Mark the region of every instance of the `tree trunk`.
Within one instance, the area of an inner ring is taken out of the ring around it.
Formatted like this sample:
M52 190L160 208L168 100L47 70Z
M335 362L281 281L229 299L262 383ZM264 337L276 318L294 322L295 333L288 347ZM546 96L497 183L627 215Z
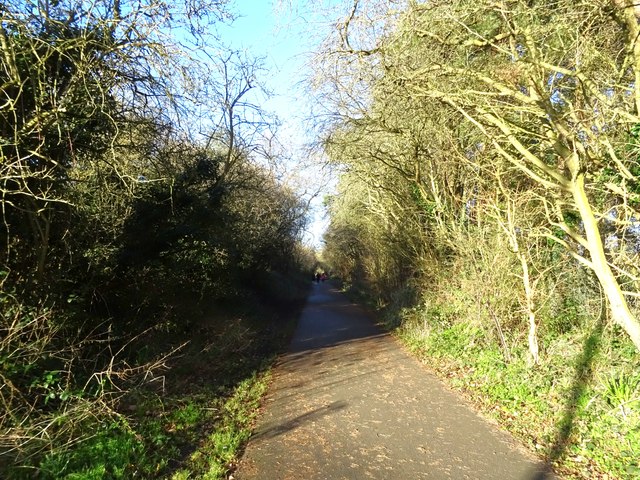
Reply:
M621 326L630 337L636 347L640 352L640 323L631 312L626 299L607 261L598 225L584 188L584 173L572 172L573 178L571 187L574 200L583 222L586 234L588 247L593 269L602 287L608 301L613 320Z
M534 364L538 365L540 361L539 356L539 347L537 337L537 329L535 313L535 308L533 299L534 291L531 285L527 260L525 254L521 252L517 252L523 273L523 284L525 292L526 307L529 324L528 340L529 350Z

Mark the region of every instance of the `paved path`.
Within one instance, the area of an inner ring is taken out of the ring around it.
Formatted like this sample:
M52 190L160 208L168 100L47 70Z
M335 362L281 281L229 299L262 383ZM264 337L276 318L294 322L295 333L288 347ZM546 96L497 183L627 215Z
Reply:
M234 477L239 480L303 480L376 479L386 480L443 479L472 479L529 480L549 478L504 434L475 414L454 394L449 391L421 364L402 349L395 340L375 327L364 311L328 284L315 285L303 312L288 354L282 357L275 369L273 382L264 405L264 410Z

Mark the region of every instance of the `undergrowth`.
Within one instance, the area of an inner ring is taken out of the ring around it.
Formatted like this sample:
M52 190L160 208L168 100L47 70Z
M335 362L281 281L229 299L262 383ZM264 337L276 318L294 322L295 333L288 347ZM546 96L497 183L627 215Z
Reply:
M395 333L411 351L431 366L444 381L462 393L486 415L493 418L514 434L545 462L567 478L638 479L640 474L640 355L627 345L621 345L619 328L606 321L587 321L577 330L562 334L548 334L541 342L544 347L541 364L532 365L524 342L510 341L508 358L489 328L471 321L443 322L442 319L450 315L451 304L436 306L407 309L393 314L402 319Z
M296 279L277 278L283 287L272 286L265 296L248 290L240 297L202 305L201 314L182 323L177 319L173 327L150 332L133 347L130 354L138 362L145 362L183 345L173 356L166 357L161 368L149 372L149 377L137 387L120 393L110 406L110 415L98 415L99 407L94 403L95 415L87 415L82 425L76 425L72 441L64 445L52 443L51 449L23 459L17 465L0 465L1 477L10 480L40 478L44 480L153 479L223 479L235 466L235 462L251 432L259 403L269 380L269 369L275 357L288 344L305 297L307 283ZM174 314L179 313L181 307L177 305Z

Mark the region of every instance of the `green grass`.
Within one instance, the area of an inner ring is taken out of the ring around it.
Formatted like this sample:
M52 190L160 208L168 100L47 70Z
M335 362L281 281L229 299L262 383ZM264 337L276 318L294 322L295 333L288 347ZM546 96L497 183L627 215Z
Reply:
M266 390L273 360L288 345L307 291L288 285L280 298L274 290L264 297L248 293L239 299L204 306L202 315L188 318L184 328L176 327L168 331L157 330L141 340L140 348L133 348L133 358L153 359L183 342L189 342L178 353L165 361L165 369L156 373L155 380L121 395L116 412L86 417L83 424L76 425L73 441L65 445L56 445L47 453L32 456L20 464L1 470L8 480L39 478L47 480L168 479L223 479L235 466L238 457L251 434L261 398ZM299 282L306 287L309 282Z
M141 478L189 478L222 479L233 466L237 456L250 435L261 398L267 387L270 371L266 369L247 378L225 395L216 394L214 390L171 397L137 396L137 411L132 417L132 425L122 422L116 422L99 428L95 435L79 443L76 447L47 455L39 465L39 478L47 479L84 480ZM29 471L25 470L14 478L30 478Z
M233 468L238 453L250 436L254 421L258 410L259 402L266 390L270 376L268 372L263 374L254 376L242 382L222 406L220 418L216 426L201 444L197 450L191 454L184 467L173 475L171 479L192 478L201 478L211 480L223 478L228 471Z
M446 326L437 320L428 322L428 331L414 313L395 331L399 338L417 355L432 365L441 378L465 395L486 415L495 419L568 478L615 478L628 480L640 478L640 378L637 373L640 360L638 353L616 348L617 336L610 331L584 326L581 334L561 335L547 339L542 365L534 366L529 362L525 344L512 345L510 362L505 361L497 341L488 342L480 329L463 323Z
M39 466L39 478L45 479L86 480L102 479L106 478L119 479L129 478L129 472L134 461L144 455L144 447L134 433L129 430L123 422L116 421L105 425L97 425L94 435L87 439L78 443L77 447L53 452L45 456ZM28 470L22 470L12 473L17 478L30 478Z

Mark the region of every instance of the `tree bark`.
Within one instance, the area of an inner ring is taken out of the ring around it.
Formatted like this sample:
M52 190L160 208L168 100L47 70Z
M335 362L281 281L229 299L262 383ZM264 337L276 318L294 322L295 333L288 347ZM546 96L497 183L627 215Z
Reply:
M526 307L529 325L528 340L529 351L532 357L533 363L536 365L540 363L539 352L539 347L537 337L537 327L536 322L534 301L533 299L534 291L531 285L528 264L525 254L518 251L517 254L520 260L521 266L523 273L523 284L525 292Z
M598 224L586 194L584 186L584 172L572 172L573 176L572 185L572 192L575 204L578 209L586 233L587 243L593 269L602 287L610 308L613 320L621 326L630 337L636 347L640 352L640 323L630 310L626 299L610 267L606 258Z

